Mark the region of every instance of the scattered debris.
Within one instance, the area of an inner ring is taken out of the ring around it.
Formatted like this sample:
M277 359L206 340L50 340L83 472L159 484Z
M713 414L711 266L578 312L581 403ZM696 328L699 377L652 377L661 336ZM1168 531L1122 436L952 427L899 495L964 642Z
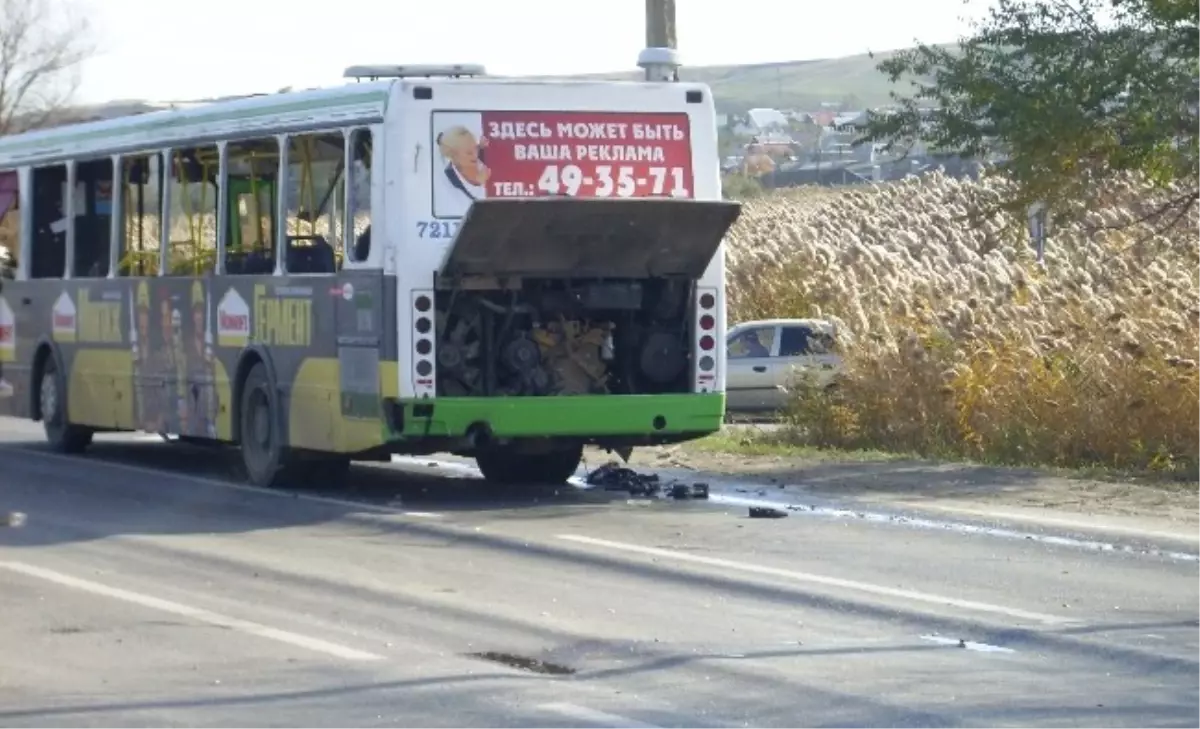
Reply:
M694 483L690 484L681 482L676 482L671 485L670 494L674 499L686 499L690 498L699 499L709 499L709 487L707 483Z
M589 485L601 487L609 491L626 491L633 495L656 495L661 489L660 478L655 474L640 474L629 468L619 466L616 462L610 462L589 473L586 481Z
M663 483L657 474L641 474L629 468L620 466L615 462L609 462L588 474L586 481L590 486L597 486L609 491L626 491L632 496L658 496L664 492L674 499L709 499L709 485L705 483L688 483L675 481Z
M782 518L789 516L788 512L781 509L766 507L749 507L749 518L771 518L775 519Z
M0 526L18 528L24 525L27 519L26 514L19 512L7 512L0 521Z
M575 669L562 665L507 653L488 651L489 652L468 653L467 656L499 663L512 667L536 673L552 675L571 675L575 673Z

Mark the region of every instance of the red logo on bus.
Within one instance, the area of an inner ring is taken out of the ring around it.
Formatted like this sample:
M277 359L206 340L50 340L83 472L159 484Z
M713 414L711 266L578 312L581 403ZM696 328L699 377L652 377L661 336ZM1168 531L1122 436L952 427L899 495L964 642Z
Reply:
M246 314L232 314L224 312L219 312L219 327L224 330L229 331L238 331L240 332L249 330L249 316Z

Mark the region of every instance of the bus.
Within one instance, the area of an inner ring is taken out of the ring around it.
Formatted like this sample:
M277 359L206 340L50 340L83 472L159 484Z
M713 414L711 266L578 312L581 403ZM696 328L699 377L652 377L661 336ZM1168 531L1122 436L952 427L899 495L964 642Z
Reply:
M0 413L40 421L53 451L82 454L98 432L144 431L183 441L237 447L248 483L265 486L339 479L351 463L446 452L474 458L487 481L561 483L577 471L586 444L627 456L633 447L686 441L719 431L724 415L725 330L724 237L741 212L738 203L722 200L714 103L709 88L671 76L626 82L491 77L478 65L351 67L338 87L260 95L34 131L0 138L0 203L0 242L11 240L16 274L0 288L0 363L12 396L0 399Z

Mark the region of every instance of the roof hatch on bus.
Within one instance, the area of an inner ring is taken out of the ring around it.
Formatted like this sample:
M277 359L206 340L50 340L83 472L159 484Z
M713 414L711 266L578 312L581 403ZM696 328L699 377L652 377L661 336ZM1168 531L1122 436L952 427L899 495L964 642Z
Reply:
M739 202L664 198L645 199L499 198L474 201L468 210L441 266L440 277L452 279L463 277L628 278L684 276L697 279L703 275L726 233L741 213Z

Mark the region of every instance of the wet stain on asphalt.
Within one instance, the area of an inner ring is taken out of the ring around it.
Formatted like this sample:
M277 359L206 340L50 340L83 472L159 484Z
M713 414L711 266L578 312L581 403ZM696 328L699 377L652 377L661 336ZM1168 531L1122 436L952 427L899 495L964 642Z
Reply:
M508 653L489 651L490 652L467 653L468 657L486 660L535 673L551 675L571 675L575 673L575 669L566 666Z

